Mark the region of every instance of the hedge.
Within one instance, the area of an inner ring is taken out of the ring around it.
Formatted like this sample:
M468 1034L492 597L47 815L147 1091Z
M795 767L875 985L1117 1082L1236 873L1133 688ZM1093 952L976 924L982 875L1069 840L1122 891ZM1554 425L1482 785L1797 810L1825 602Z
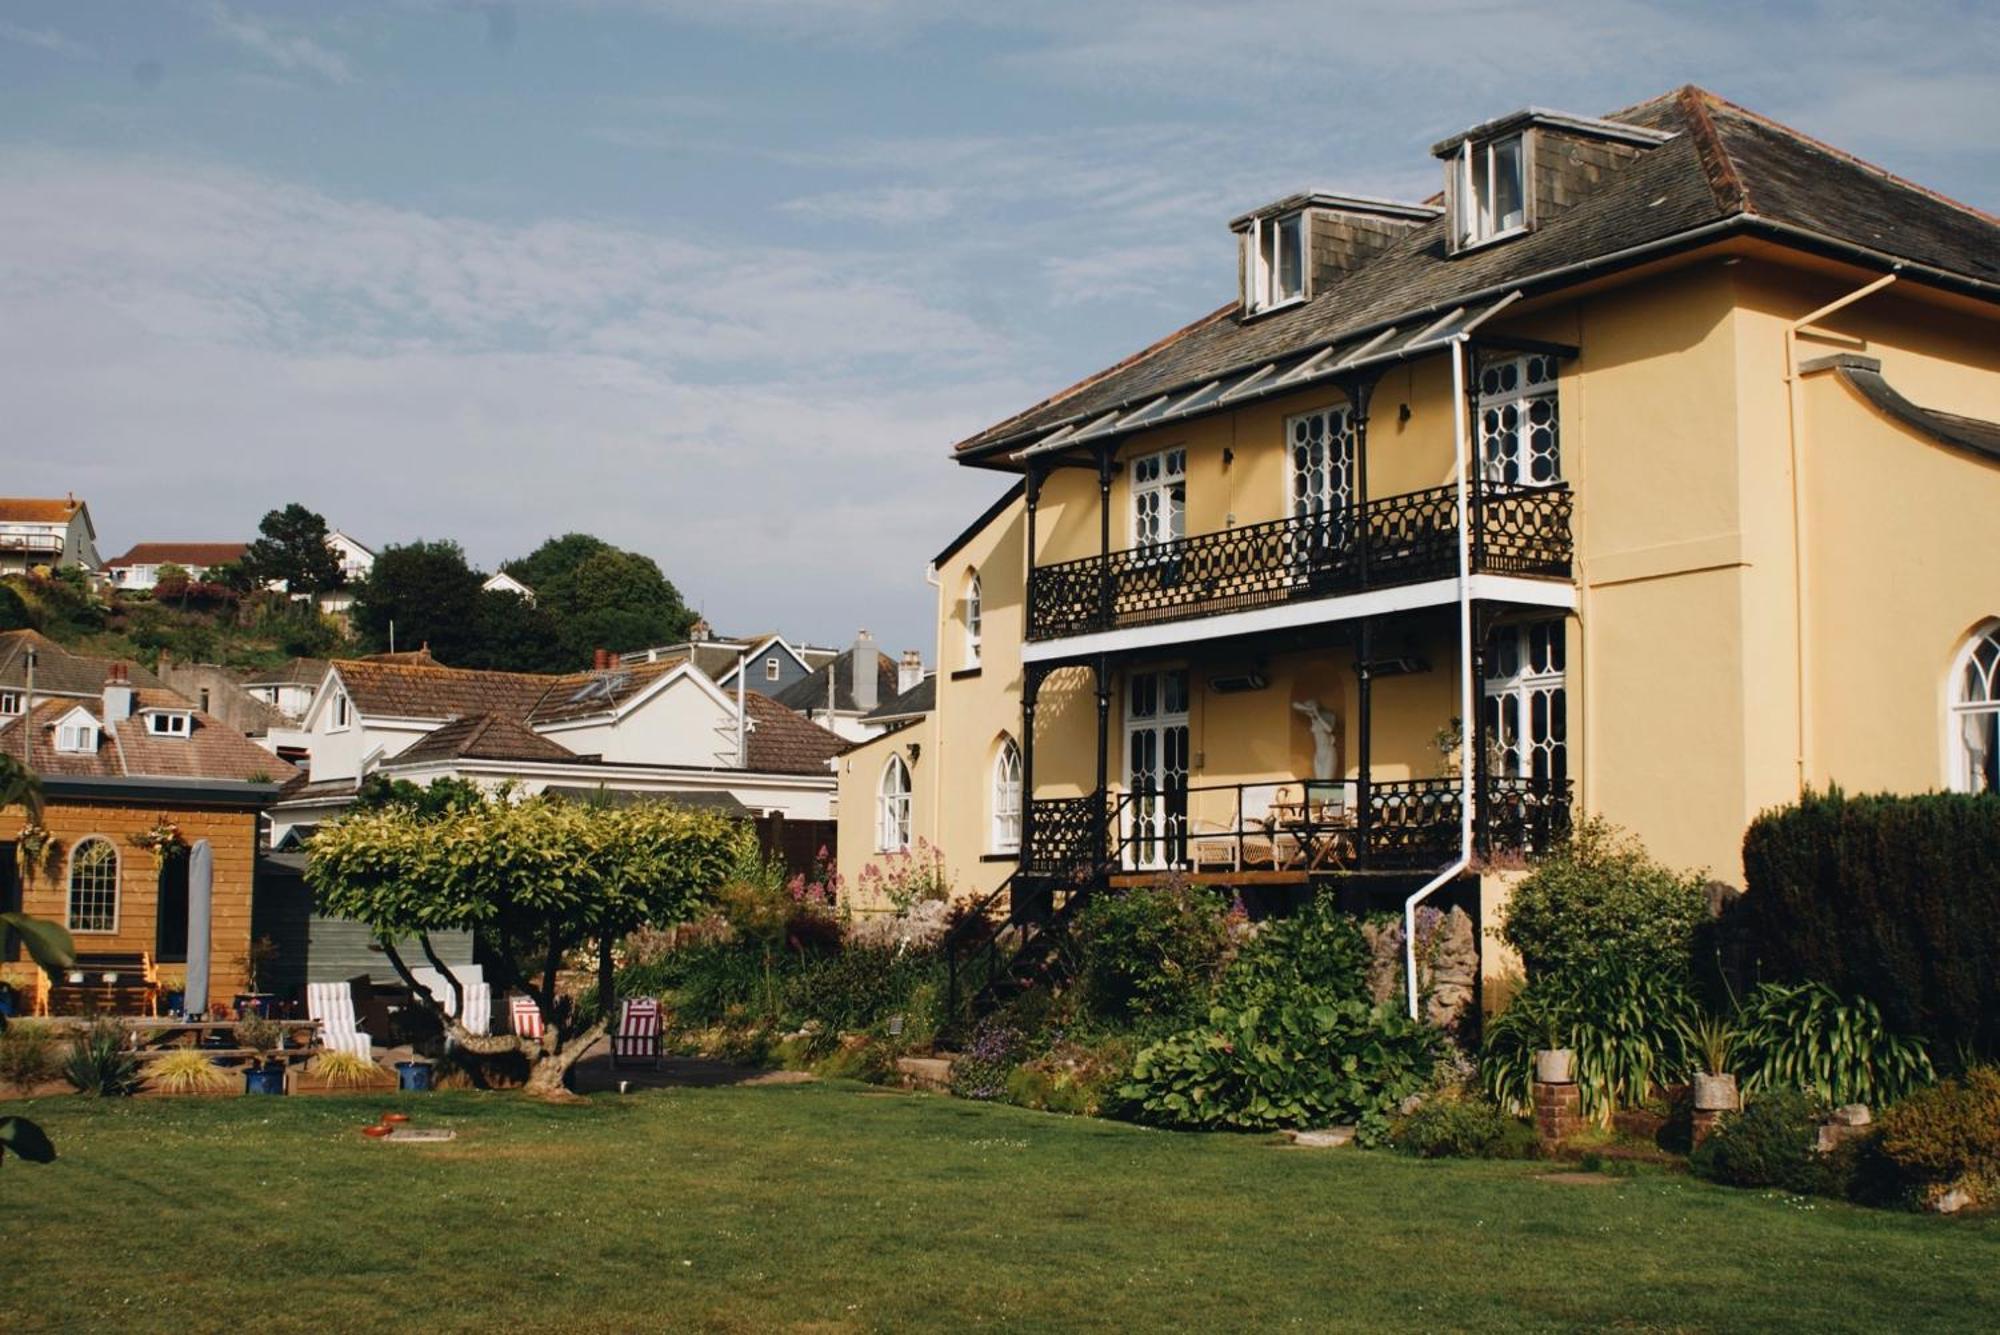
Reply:
M2000 795L1846 796L1836 788L1759 817L1746 832L1743 854L1747 892L1736 906L1756 967L1764 978L1823 982L1842 994L1866 996L1879 1006L1890 1028L1924 1037L1937 1055L1948 1060L1960 1052L2000 1056Z

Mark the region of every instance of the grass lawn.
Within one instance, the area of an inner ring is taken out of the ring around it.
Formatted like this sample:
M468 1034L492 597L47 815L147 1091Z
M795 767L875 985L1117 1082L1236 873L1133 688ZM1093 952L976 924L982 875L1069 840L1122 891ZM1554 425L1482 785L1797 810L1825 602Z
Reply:
M62 1153L54 1166L0 1165L0 1330L302 1328L831 1330L989 1325L1031 1329L1529 1329L1591 1327L1843 1330L1986 1327L2000 1310L2000 1220L1940 1220L1718 1189L1666 1174L1585 1186L1539 1180L1541 1165L1412 1161L1384 1153L1296 1150L1253 1137L1183 1135L841 1084L657 1090L562 1108L482 1094L0 1104L43 1121ZM396 1105L459 1136L444 1147L369 1143L356 1128Z

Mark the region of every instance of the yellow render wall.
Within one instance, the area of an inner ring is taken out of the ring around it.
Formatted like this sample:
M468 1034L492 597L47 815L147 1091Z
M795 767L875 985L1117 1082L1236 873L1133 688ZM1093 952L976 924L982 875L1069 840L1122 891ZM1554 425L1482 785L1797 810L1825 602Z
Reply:
M186 810L166 812L153 808L91 803L49 802L42 821L56 839L52 860L23 877L23 910L31 916L67 924L67 882L70 853L79 842L94 835L108 838L119 853L119 897L116 932L73 934L79 954L153 953L157 944L158 872L150 851L132 844L132 837L152 829L164 814L175 822L190 845L203 838L210 840L214 861L211 931L210 1005L222 1005L247 988L247 955L250 942L257 817L254 812Z
M935 784L931 781L937 771L935 713L907 727L885 734L844 753L836 760L838 781L838 865L845 902L859 913L886 910L889 902L872 888L867 869L886 870L893 863L877 851L880 782L892 756L900 756L910 767L912 783L911 826L912 845L920 838L939 846Z

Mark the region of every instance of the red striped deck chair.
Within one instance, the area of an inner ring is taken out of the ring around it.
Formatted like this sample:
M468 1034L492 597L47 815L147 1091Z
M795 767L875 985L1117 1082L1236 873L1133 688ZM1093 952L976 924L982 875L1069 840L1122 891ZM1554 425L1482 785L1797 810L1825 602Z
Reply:
M529 997L517 996L510 999L510 1013L513 1032L520 1037L539 1041L543 1035L543 1018L534 1000Z
M656 998L634 998L623 1003L619 1025L612 1044L612 1063L614 1067L629 1065L649 1065L657 1070L661 1059L660 1006Z

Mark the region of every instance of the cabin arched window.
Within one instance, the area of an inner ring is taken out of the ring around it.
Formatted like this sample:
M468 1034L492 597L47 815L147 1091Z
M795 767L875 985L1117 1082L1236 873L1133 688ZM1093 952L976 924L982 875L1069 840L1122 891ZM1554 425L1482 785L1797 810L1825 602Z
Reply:
M111 933L117 930L120 858L117 848L110 840L100 836L91 836L77 843L71 854L68 878L67 927L72 932Z
M977 667L981 660L983 610L981 579L978 571L972 571L967 576L962 601L962 609L965 637L965 666Z
M878 822L877 847L880 852L903 852L909 849L911 841L911 779L909 767L900 755L893 755L884 767L878 790Z
M1011 736L1003 736L994 759L992 791L992 850L997 853L1017 853L1021 844L1022 790L1023 770L1021 749Z
M1952 672L1948 727L1953 754L1952 787L1963 792L2000 792L2000 621L1985 625L1962 649Z

